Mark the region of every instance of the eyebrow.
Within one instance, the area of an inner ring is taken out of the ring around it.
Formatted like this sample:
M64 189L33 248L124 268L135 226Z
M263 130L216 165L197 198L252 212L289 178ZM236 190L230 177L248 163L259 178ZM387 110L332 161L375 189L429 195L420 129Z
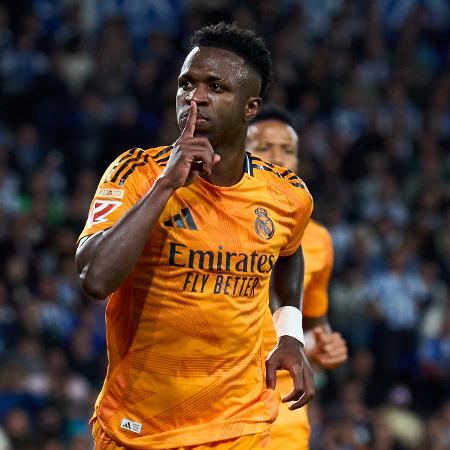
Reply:
M211 74L211 75L208 76L206 80L209 81L227 81L226 79L220 76ZM181 73L178 78L179 79L185 78L192 79L194 78L187 72L184 73Z

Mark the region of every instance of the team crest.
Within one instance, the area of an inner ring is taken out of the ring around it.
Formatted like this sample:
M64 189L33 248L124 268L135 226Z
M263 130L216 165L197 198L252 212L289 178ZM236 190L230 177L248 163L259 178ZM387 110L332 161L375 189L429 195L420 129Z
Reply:
M262 238L267 240L273 237L275 230L275 226L272 220L268 216L267 210L261 207L254 209L257 216L255 220L255 230L258 235Z

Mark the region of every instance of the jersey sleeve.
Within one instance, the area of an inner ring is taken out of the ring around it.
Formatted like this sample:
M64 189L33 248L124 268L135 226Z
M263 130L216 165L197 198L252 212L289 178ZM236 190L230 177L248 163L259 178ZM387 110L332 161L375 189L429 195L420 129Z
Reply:
M280 251L280 256L288 256L294 253L300 246L304 231L309 222L313 207L313 201L311 196L305 185L303 184L300 186L295 185L291 188L296 190L294 198L292 225L291 236L288 242Z
M133 149L124 153L115 160L107 169L102 177L90 206L87 220L84 228L78 239L78 243L86 236L92 235L109 228L113 226L133 205L137 203L153 184L156 176L147 162L144 150L140 149Z
M303 315L310 317L320 317L327 314L329 305L329 298L328 291L330 278L333 266L333 249L331 237L328 231L324 229L324 232L321 238L324 250L323 254L324 260L320 270L312 274L311 279L304 293L303 310Z

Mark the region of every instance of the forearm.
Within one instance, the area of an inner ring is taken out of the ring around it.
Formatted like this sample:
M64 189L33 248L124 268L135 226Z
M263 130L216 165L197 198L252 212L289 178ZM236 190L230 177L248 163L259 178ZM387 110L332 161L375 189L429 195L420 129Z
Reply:
M328 317L325 313L325 315L317 317L312 317L304 315L302 323L303 323L303 330L306 332L310 331L317 327L323 328L324 332L331 332L331 328L328 321Z
M274 270L271 282L273 289L273 294L270 299L270 305L272 312L281 307L286 306L292 306L301 310L302 306L304 271L304 261L302 248L300 247L293 255L286 257L280 257L277 261Z
M77 266L82 289L90 296L101 299L105 298L118 288L128 275L136 263L164 208L174 191L163 178L158 178L147 194L134 206L113 226L98 236L95 236L77 251Z
M301 246L292 256L280 258L277 262L273 276L273 294L271 302L271 306L273 313L274 324L277 336L280 340L284 335L294 337L303 344L304 338L302 328L302 316L301 312L304 270L304 262Z

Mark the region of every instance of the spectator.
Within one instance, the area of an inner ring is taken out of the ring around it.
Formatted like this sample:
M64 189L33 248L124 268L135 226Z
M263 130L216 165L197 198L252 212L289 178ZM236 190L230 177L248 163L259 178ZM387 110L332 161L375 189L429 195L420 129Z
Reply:
M422 280L415 273L408 273L407 266L410 255L407 249L402 249L391 253L389 257L388 268L373 276L365 287L366 297L371 304L376 327L376 340L374 344L378 359L380 376L384 378L387 383L395 381L395 376L407 376L411 377L416 369L418 335L417 334L421 305L426 299L426 287Z

